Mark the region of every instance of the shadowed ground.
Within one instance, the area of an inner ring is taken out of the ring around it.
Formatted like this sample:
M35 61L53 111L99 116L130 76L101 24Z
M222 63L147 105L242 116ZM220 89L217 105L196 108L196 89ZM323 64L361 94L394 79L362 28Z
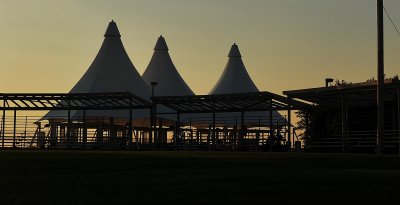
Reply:
M273 204L345 204L400 204L400 157L390 156L322 154L265 153L151 152L111 152L13 151L2 151L0 155L0 204L172 204Z

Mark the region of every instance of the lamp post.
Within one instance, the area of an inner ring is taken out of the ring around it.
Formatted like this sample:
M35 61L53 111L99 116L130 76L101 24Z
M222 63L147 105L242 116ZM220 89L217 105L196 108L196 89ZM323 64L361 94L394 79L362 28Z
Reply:
M384 146L384 98L383 94L384 90L384 23L383 18L384 0L377 0L377 21L378 51L378 55L377 84L377 142L376 140L377 146L377 154L383 154Z
M158 142L158 137L156 133L157 133L156 130L156 116L155 118L156 112L156 105L153 103L153 106L151 112L151 124L150 126L151 128L154 132L154 142L155 144L157 140ZM157 82L151 82L152 92L152 96L151 94L152 101L153 101L154 93L155 86L159 85L158 84ZM150 138L150 142L151 144L151 140Z

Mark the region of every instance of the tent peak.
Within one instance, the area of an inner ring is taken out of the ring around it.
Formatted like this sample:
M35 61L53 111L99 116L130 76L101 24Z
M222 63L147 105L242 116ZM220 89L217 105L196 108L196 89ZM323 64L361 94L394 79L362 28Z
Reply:
M228 57L242 57L238 47L236 43L234 43L231 48L229 52Z
M160 37L159 37L155 46L154 50L169 50L164 37L161 34Z
M104 37L121 37L119 30L115 22L112 20L113 21L109 22L106 32L105 31Z

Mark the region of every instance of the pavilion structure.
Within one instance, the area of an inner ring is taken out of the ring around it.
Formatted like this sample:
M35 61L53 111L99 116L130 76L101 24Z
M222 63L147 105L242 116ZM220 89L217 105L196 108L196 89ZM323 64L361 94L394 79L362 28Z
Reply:
M108 93L69 93L65 94L59 93L14 93L0 94L0 100L2 113L1 124L1 148L38 148L65 149L108 148L132 148L139 145L140 142L137 130L134 132L133 122L135 111L147 110L151 110L152 106L150 102L130 93L124 92L112 92ZM29 117L18 116L17 112L38 111L49 111L67 112L66 120L63 120L54 118L37 120L37 117L33 122ZM104 121L100 123L99 119L86 114L99 111L117 112L120 113L125 112L127 117L125 124L120 124L112 123L112 118L108 121ZM78 112L82 112L82 116L73 116L72 114Z
M250 112L265 112L269 113L268 118L269 124L273 124L273 112L280 111L286 111L289 113L293 110L301 110L310 108L310 105L299 101L290 99L276 94L264 91L265 92L254 92L227 94L204 95L188 96L175 96L153 97L153 105L163 105L175 111L178 121L173 142L177 149L189 147L193 149L218 150L233 151L237 150L246 151L257 151L261 150L268 151L285 151L290 150L290 135L282 136L280 132L272 127L268 129L261 129L261 126L256 129L249 129L246 125L246 120L245 113ZM183 114L212 114L212 120L208 129L193 129L191 124L182 125L179 117ZM216 119L217 114L228 114L231 113L240 113L240 116L236 118L236 122L232 127L222 126L217 123ZM292 125L289 123L281 124L280 131L283 129L290 130Z
M0 111L2 112L0 132L0 147L7 148L85 149L179 149L232 150L289 150L291 143L291 110L305 109L309 104L268 92L260 92L246 71L237 44L233 45L228 55L229 59L223 73L209 95L195 95L180 75L171 59L165 39L161 35L157 41L153 55L143 77L139 74L128 56L121 41L121 35L115 22L111 20L104 35L104 40L98 53L86 72L69 93L0 93ZM17 115L23 111L49 111L39 119L22 118ZM277 111L287 111L287 120ZM197 120L198 116L205 117L205 120Z
M260 130L250 130L245 127L244 112L265 111L270 112L280 110L285 110L289 112L293 110L308 109L309 105L295 100L291 100L282 96L267 92L244 93L212 95L174 96L154 97L152 102L148 101L133 94L124 92L112 92L110 93L69 93L65 94L55 93L34 93L0 94L0 109L2 113L0 134L1 148L36 148L63 149L174 149L249 151L270 150L270 146L274 143L274 138L262 139ZM176 112L177 124L173 130L174 138L172 142L152 141L140 139L146 136L140 134L144 129L151 133L157 133L161 131L155 127L135 127L133 121L136 112L143 110L151 110L156 105L162 105ZM213 121L206 137L189 132L201 132L201 130L189 129L180 126L180 114L211 113L213 117ZM34 121L35 127L27 127L25 119L18 117L17 112L34 111L40 110L63 111L67 113L66 121L61 120L55 121L55 119ZM108 123L100 124L97 118L85 115L92 111L124 111L129 115L125 124ZM219 129L216 124L215 117L217 113L226 113L229 112L242 112L242 117L238 119L238 125L228 131ZM82 112L82 116L76 117L71 114L77 111ZM256 138L249 137L252 133ZM291 124L287 125L290 129Z
M149 103L151 92L149 87L138 72L127 54L121 39L121 35L115 22L111 21L108 26L104 35L104 40L98 53L86 72L71 90L68 94L93 93L115 93L126 92L145 100ZM149 129L152 109L135 110L131 123L129 119L131 115L125 110L112 109L114 110L100 109L88 110L84 113L81 109L71 110L70 114L64 110L56 110L52 109L41 119L49 121L49 126L54 130L60 130L67 120L68 115L73 121L72 125L81 124L84 116L86 122L90 121L90 128L95 130L95 144L108 144L104 142L110 141L111 142L118 138L124 139L127 132L127 124L132 123L136 130L140 130L140 137L134 138L141 143L148 143L152 141L152 133Z
M238 46L235 43L231 48L228 55L229 58L223 73L209 95L194 95L157 96L153 97L153 102L156 107L160 105L166 106L175 111L176 115L177 123L174 128L174 135L171 141L175 144L182 145L193 144L191 145L202 146L206 149L231 149L255 147L264 146L264 149L286 149L291 146L292 137L291 132L292 128L290 123L290 111L286 120L278 111L290 110L307 105L296 102L292 104L283 97L269 92L260 92L252 80L247 71L242 60ZM164 113L155 112L157 116L162 116ZM161 130L160 126L157 130Z

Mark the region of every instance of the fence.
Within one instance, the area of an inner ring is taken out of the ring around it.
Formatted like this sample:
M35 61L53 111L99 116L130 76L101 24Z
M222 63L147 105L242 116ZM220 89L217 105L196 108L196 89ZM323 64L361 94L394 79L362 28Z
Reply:
M349 131L344 138L341 134L334 134L329 137L325 138L313 138L313 140L307 143L307 149L314 151L325 151L344 152L375 153L377 137L377 130L368 130L366 131ZM400 130L385 130L384 135L384 145L386 153L400 153Z
M0 121L0 147L5 148L34 149L42 148L61 149L138 149L144 150L147 149L178 150L216 150L233 151L237 150L244 151L267 151L275 148L275 150L282 150L286 149L287 129L285 121L275 120L274 138L270 137L271 131L269 127L265 127L269 118L253 116L246 117L246 120L250 121L254 124L243 130L235 124L230 126L218 127L213 130L212 126L208 124L205 128L199 128L192 126L187 122L181 122L184 126L177 130L172 126L157 127L154 131L147 127L134 127L130 136L129 134L126 119L108 118L89 119L77 118L72 119L69 125L65 120L42 120L40 116L9 116L5 117L4 126ZM206 118L198 119L194 118L188 120L194 124L206 124L211 120ZM225 122L230 121L237 123L237 119L219 119ZM149 144L149 137L152 133L154 137L154 142Z

